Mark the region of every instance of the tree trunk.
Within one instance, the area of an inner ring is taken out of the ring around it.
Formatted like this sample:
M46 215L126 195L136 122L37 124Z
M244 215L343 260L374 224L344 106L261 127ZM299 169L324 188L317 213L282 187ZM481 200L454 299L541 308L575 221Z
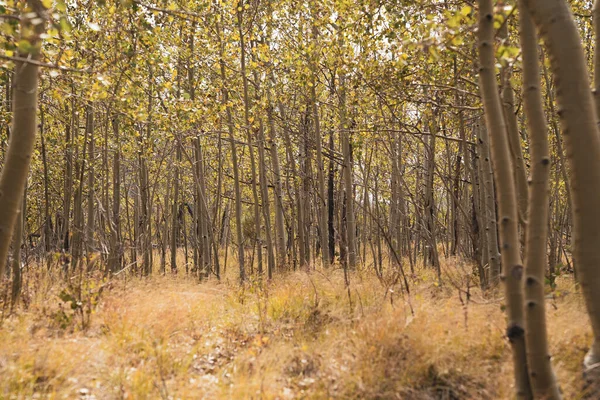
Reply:
M16 61L14 78L12 128L8 148L0 177L0 230L0 276L4 275L7 256L19 209L21 205L36 137L38 80L38 73L39 67L34 63ZM40 60L41 44L40 36L45 30L47 16L46 11L39 0L28 0L27 4L33 10L33 16L28 14L22 15L22 31L28 33L23 39L28 41L31 46L30 52L18 55L23 58L31 58L34 62ZM32 25L32 19L40 19L36 25Z
M340 128L342 142L343 156L343 164L344 188L346 195L346 236L347 238L346 243L348 250L348 265L351 270L355 270L357 262L356 245L356 230L354 208L353 181L353 166L351 154L350 138L351 134L349 130L349 126L347 121L346 108L346 96L345 77L344 73L340 73L339 78Z
M511 84L512 70L512 65L508 65L501 68L501 81L502 86L501 93L509 146L512 163L517 199L517 206L519 215L519 224L524 232L527 217L527 181L526 170L522 152L521 143L515 110L514 99L514 91ZM509 44L508 20L502 26L499 33L499 37L505 40L505 45Z
M277 142L277 136L273 113L270 82L268 81L266 90L267 92L267 113L269 132L269 144L274 180L275 202L275 226L277 254L277 266L281 269L285 265L286 261L285 236L283 195L280 166Z
M262 250L260 214L260 206L257 186L257 171L253 145L250 116L250 102L248 86L248 80L246 70L246 53L243 26L243 10L244 6L243 0L239 2L237 14L237 25L240 43L240 69L243 85L243 96L246 137L251 166L251 177L252 175L251 187L254 203L254 213L255 233L254 244L258 252L257 256L259 274L263 273Z
M110 229L111 235L109 260L108 264L109 272L114 273L120 269L122 255L121 254L120 203L120 194L121 186L120 169L121 147L119 136L119 125L118 116L114 115L112 120L113 130L115 137L116 149L113 155L113 174L112 178L113 188L112 217L112 221L110 221Z
M526 3L547 47L556 84L559 112L572 179L571 191L573 208L574 257L577 263L577 270L594 335L594 343L585 358L584 365L587 369L589 382L593 384L593 396L597 396L600 378L597 368L593 369L600 360L600 271L598 267L600 263L600 213L597 208L600 203L600 136L596 123L597 118L595 106L589 87L588 73L582 45L578 30L572 15L566 2L562 0L527 0Z
M95 244L94 240L95 226L94 204L95 200L95 177L94 164L95 154L94 132L95 128L94 123L94 110L93 105L90 101L86 108L86 125L88 153L87 176L88 181L87 210L87 220L85 237L85 241L87 257L89 258L91 253L95 251Z
M236 145L233 131L234 125L231 106L229 99L229 92L227 88L227 81L224 56L225 52L224 44L221 37L222 33L220 26L217 26L219 45L219 57L221 80L223 85L222 92L222 103L225 107L227 116L227 122L234 179L236 230L238 249L238 260L241 284L245 281L246 277L244 261L244 243L242 221L242 209L240 183L239 168Z
M527 399L532 398L527 366L523 314L523 297L522 282L523 268L519 251L517 198L515 188L509 144L507 138L507 130L497 86L495 72L494 27L493 1L489 0L479 0L479 56L480 68L479 73L480 87L485 113L487 127L490 134L494 173L498 190L498 200L501 225L500 230L502 245L502 254L503 274L506 296L508 325L506 333L512 347L516 394L518 398Z
M499 284L501 269L501 257L498 245L498 236L496 206L496 200L493 170L489 150L489 138L486 126L476 126L478 139L480 174L482 182L481 194L482 202L482 214L485 228L486 244L483 254L485 258L485 264L489 265L486 269L488 272L488 281L493 288Z
M526 247L524 299L525 303L525 334L530 380L535 398L550 400L562 398L553 372L549 353L545 315L545 273L547 262L547 225L549 205L548 197L549 187L549 172L550 162L547 136L548 132L543 106L540 75L538 63L537 38L534 26L528 11L521 0L519 4L521 45L523 61L523 94L530 138L531 160L531 178L529 188L528 222L526 229Z
M322 139L319 110L316 89L317 81L316 77L317 73L318 41L318 28L313 18L312 31L312 37L313 43L316 47L311 55L311 80L310 89L312 113L314 128L314 140L316 147L316 163L318 190L316 195L320 246L323 266L327 268L330 264L330 255L328 249L328 243L327 224L328 213L326 200L325 179L325 166L323 160Z

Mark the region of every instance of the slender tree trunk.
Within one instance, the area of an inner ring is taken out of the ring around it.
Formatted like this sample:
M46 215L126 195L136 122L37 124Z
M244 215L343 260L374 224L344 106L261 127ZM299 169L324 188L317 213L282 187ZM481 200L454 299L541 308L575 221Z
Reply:
M547 226L549 203L548 199L549 189L549 172L550 162L547 136L548 132L543 106L541 91L541 82L538 62L537 37L534 26L528 11L521 0L519 4L521 42L523 62L523 95L530 136L531 152L531 176L529 191L528 221L526 235L525 283L524 289L525 301L525 334L530 380L535 398L550 400L562 398L553 372L549 353L545 315L545 273L547 262Z
M44 124L44 118L43 107L40 106L40 128L41 148L43 165L44 177L44 250L47 255L51 251L52 231L51 227L52 221L50 215L49 179L47 156L45 139Z
M344 73L340 73L339 77L340 127L342 142L344 165L343 173L344 175L344 188L346 195L346 230L347 238L346 242L348 250L348 265L351 270L356 269L357 260L356 247L356 230L354 208L353 183L353 166L351 154L350 135L349 126L347 121L346 108L346 96L345 77Z
M36 138L36 122L39 67L34 63L16 61L15 68L13 98L13 105L12 128L9 143L0 177L0 230L0 276L4 276L6 261L14 228L17 220L18 211L21 206L30 163ZM21 16L22 30L26 36L21 39L28 41L31 46L30 53L18 55L23 58L31 58L34 62L40 59L41 45L40 36L45 30L47 16L46 11L39 0L28 0L27 4L32 10L33 15L26 14ZM32 25L32 17L41 21L36 21L36 25Z
M516 394L518 398L527 399L532 398L527 365L524 333L522 280L523 268L520 255L518 231L518 215L517 198L513 174L509 143L507 139L507 130L495 75L494 26L493 2L489 0L479 0L479 76L487 126L490 133L494 172L499 194L498 198L501 227L503 278L505 285L508 325L506 333L512 347Z
M485 196L482 173L481 173L479 157L475 151L471 158L472 183L473 187L472 197L472 229L474 253L478 268L480 281L480 286L483 290L487 290L489 286L489 272L486 266L488 262L488 248L486 227L487 219L486 217Z
M66 131L65 138L66 145L65 154L65 173L64 188L63 207L64 221L62 235L63 244L62 248L65 252L69 251L71 216L71 206L74 181L73 178L73 162L74 140L78 132L78 115L76 111L75 98L74 95L71 104L71 120L66 124L65 131Z
M113 131L115 138L116 148L113 157L113 169L112 184L113 188L112 215L112 219L110 223L110 231L111 233L109 263L108 261L109 272L114 273L120 269L122 253L121 247L120 210L120 199L121 183L120 170L121 148L118 116L114 114L112 121Z
M334 191L335 173L335 162L332 156L329 162L328 173L328 187L327 198L328 220L328 249L330 262L333 263L335 256L335 230L334 226L335 210L335 195ZM332 130L329 139L329 149L331 154L333 155L334 151L334 130Z
M517 120L515 112L514 97L514 91L511 84L512 70L512 64L501 68L501 76L502 86L501 93L509 146L513 169L519 217L519 224L523 232L527 218L527 174L523 158L522 149ZM505 40L508 46L509 42L508 21L502 25L499 34L500 37Z
M317 69L318 45L318 28L313 19L312 32L313 43L316 47L311 55L311 80L310 89L312 113L314 128L314 140L316 147L316 164L318 189L316 197L317 201L317 206L320 246L323 266L327 268L330 264L330 255L328 249L327 220L328 214L326 201L325 178L325 166L323 160L322 139L319 110L318 104L316 87L317 83Z
M177 257L178 239L180 230L179 221L179 202L180 180L180 166L182 159L181 145L178 138L177 140L176 145L176 157L174 165L173 193L171 228L170 247L170 268L173 273L177 272Z
M286 261L285 236L284 217L283 191L282 187L281 174L277 142L277 136L273 114L270 81L266 83L267 98L267 113L269 133L269 144L274 180L275 202L275 226L277 254L277 266L281 269L285 265Z
M573 215L574 257L577 263L577 270L594 335L594 342L584 361L588 379L593 385L593 396L597 396L600 378L596 365L600 360L600 271L598 267L600 260L600 215L597 208L600 203L600 134L596 123L597 117L594 101L589 88L588 72L580 36L572 14L566 2L562 0L548 0L542 1L526 0L525 2L547 47L556 84L557 101L560 106L558 113L561 121L572 180L571 192L573 207Z
M484 221L486 241L486 250L483 254L485 258L484 264L488 264L487 271L490 285L494 287L499 284L501 271L501 257L498 245L498 236L496 206L496 200L493 170L489 150L489 138L486 126L476 126L477 132L479 152L480 174L482 181L481 195L482 201L482 214Z
M434 199L434 178L435 164L436 142L436 137L438 130L435 112L429 121L429 130L431 134L429 136L429 142L426 147L427 157L427 177L425 191L425 205L424 209L429 248L425 253L428 255L427 259L435 269L438 277L438 283L441 284L441 269L437 247L436 232L436 209Z
M245 39L243 29L243 9L244 7L243 0L241 0L238 5L237 18L237 25L240 41L240 64L243 86L244 114L247 145L251 164L251 173L252 179L251 186L254 203L254 214L255 232L254 245L257 249L258 271L261 275L263 271L262 252L261 227L260 218L260 205L257 184L257 168L254 153L252 133L251 127L252 123L250 119L250 103L247 74L246 69L246 58Z
M229 92L227 88L227 81L224 56L225 51L223 42L221 37L222 33L220 26L217 26L220 53L219 54L220 70L221 78L223 86L222 91L222 103L225 107L227 116L227 121L234 178L234 183L236 219L236 230L238 249L238 259L241 284L245 281L246 277L244 261L244 242L242 222L242 210L239 168L236 145L233 131L234 125L230 101L229 100Z
M94 168L95 150L95 145L94 132L95 128L94 123L94 106L90 101L86 108L86 124L88 153L87 176L88 183L87 208L87 222L86 226L85 241L87 257L90 258L90 253L94 252L96 247L94 238L95 228L95 216L94 212L95 208L95 172Z

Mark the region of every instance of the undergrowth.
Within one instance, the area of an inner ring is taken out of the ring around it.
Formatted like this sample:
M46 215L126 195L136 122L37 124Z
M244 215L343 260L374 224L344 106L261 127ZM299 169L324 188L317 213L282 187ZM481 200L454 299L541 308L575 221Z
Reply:
M272 282L257 279L240 288L233 273L219 282L211 280L200 283L189 277L168 275L143 279L124 276L107 282L95 274L68 283L50 273L32 269L25 278L22 305L4 318L0 331L0 398L165 399L225 398L280 399L305 398L406 399L491 399L512 398L510 349L503 336L504 320L501 294L483 294L472 283L463 265L454 259L445 262L446 282L440 287L432 270L419 270L410 281L410 296L399 280L390 275L379 278L370 270L350 273L350 287L346 289L341 269L292 272L277 276ZM584 307L569 275L557 278L557 295L549 294L548 320L553 360L565 398L577 398L581 384L581 362L591 338Z

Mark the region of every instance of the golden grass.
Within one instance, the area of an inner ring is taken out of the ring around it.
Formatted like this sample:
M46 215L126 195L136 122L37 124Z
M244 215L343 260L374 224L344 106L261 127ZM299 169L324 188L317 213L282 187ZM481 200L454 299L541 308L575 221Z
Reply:
M350 290L345 289L342 271L296 272L276 277L273 283L253 283L240 290L231 266L222 284L211 280L202 283L180 276L119 279L106 288L85 332L75 324L60 328L55 321L61 282L44 274L29 278L28 287L37 290L26 311L21 309L4 320L0 332L0 398L15 398L158 399L238 398L243 399L333 398L434 399L511 399L512 393L510 350L503 336L504 322L500 299L486 298L472 288L471 301L465 305L452 285L438 287L431 271L420 271L412 282L411 296L403 295L398 284L388 289L370 272L352 272ZM548 312L551 352L565 398L576 399L581 385L580 364L592 337L582 302L568 276L560 280L557 299L549 300ZM456 276L462 274L450 259L446 268Z

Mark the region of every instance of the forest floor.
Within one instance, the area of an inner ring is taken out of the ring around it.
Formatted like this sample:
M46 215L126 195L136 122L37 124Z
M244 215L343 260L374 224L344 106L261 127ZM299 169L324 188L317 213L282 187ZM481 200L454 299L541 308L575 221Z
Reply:
M293 272L262 286L254 283L241 290L233 273L221 283L212 280L202 283L180 275L145 279L121 278L104 285L101 294L97 295L101 282L87 281L78 293L79 284L67 288L44 272L28 275L25 291L28 306L3 315L0 330L0 398L139 399L281 399L304 398L457 399L510 399L513 393L510 348L503 335L505 325L501 297L482 296L478 290L471 287L469 302L463 288L446 283L439 288L431 271L421 271L410 281L412 293L407 297L393 277L378 279L372 271L350 274L350 290L345 289L343 271L335 269L324 272ZM581 362L592 337L582 301L573 284L571 275L561 279L548 304L551 354L566 399L576 399L581 385ZM452 259L444 267L454 282L470 281Z

